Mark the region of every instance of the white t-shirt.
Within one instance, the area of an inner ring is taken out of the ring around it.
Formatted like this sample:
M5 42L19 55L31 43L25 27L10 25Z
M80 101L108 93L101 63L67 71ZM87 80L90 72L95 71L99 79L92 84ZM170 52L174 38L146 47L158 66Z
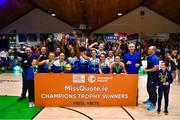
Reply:
M7 58L8 54L7 52L3 51L0 52L0 57L5 58Z

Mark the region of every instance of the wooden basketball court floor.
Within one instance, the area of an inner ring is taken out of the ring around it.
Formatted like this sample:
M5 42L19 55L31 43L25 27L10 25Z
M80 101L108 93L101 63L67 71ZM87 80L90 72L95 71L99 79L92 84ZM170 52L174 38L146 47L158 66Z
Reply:
M171 88L169 100L169 113L168 115L164 115L164 113L158 114L157 115L156 110L150 111L146 111L147 105L143 105L142 102L147 99L147 95L146 86L147 76L142 76L140 77L139 78L139 104L138 106L124 107L126 106L108 107L64 107L66 108L58 107L47 107L42 110L34 119L36 120L41 119L49 119L70 120L87 120L91 119L96 120L133 120L131 119L140 120L180 120L180 86L176 86L175 81L171 86ZM21 95L21 89L22 83L21 74L18 74L6 73L4 74L0 74L0 95L17 96ZM164 102L162 102L162 112L164 107Z

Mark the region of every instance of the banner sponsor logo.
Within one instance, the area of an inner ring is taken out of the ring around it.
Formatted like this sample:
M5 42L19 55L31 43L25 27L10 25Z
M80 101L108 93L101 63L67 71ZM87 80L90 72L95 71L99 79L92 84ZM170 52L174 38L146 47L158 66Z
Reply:
M94 75L90 75L89 77L88 75L88 81L89 83L93 83L96 82L96 77Z
M98 76L97 78L97 82L108 82L109 80L113 80L113 76Z
M85 75L77 74L73 74L73 83L85 83Z

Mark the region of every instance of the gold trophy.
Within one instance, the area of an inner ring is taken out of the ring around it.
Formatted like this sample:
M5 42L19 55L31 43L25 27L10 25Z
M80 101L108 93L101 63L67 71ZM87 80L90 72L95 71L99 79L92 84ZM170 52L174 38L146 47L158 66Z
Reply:
M66 64L65 69L65 73L70 73L72 69L72 66L70 64Z

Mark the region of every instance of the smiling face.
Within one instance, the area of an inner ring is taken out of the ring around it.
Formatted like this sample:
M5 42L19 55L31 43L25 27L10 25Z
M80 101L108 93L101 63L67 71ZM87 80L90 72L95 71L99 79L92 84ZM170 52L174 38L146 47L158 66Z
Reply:
M100 51L104 50L104 44L102 43L100 44L99 45L99 50L102 50Z
M161 68L164 72L167 68L167 66L165 62L161 62L160 66L160 70Z
M56 53L61 53L61 49L60 48L56 48Z
M120 63L120 56L116 56L115 59L115 63L118 64Z
M110 50L108 53L109 58L110 57L113 57L113 51Z
M73 58L75 55L75 50L73 49L71 49L70 53Z
M60 61L64 61L65 57L64 53L61 53L59 59L60 57Z
M48 58L50 59L48 60L52 60L51 61L55 59L55 54L52 52L50 52Z
M32 51L31 48L27 48L26 47L25 52L28 56L31 56L32 55Z
M37 60L34 59L32 62L32 66L36 66L37 64Z
M42 47L41 49L41 53L44 54L46 54L47 50L46 47Z
M96 52L97 51L93 50L91 52L92 57L95 58L96 56Z
M102 54L100 56L100 61L105 61L105 56L106 55Z
M73 47L72 45L71 45L70 46L69 44L68 49L70 52Z

